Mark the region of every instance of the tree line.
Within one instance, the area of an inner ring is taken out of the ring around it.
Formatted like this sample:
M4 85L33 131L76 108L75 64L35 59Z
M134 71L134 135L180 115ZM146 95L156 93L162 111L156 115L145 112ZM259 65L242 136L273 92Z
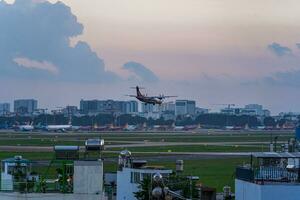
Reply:
M165 120L164 118L154 119L151 118L147 119L143 117L136 115L125 114L117 116L110 114L100 114L93 116L72 116L71 120L71 124L75 126L92 126L96 125L101 126L109 124L113 124L116 126L123 126L127 124L134 125L146 124L147 126L160 125L164 125L169 126L174 124L178 126L196 125L218 127L233 126L242 127L246 125L250 127L265 126L281 126L287 121L284 119L277 120L272 117L266 117L262 120L261 120L255 116L243 115L240 116L236 115L231 115L208 113L210 114L201 114L194 118L190 117L177 116L176 120ZM0 117L0 126L11 126L19 124L47 125L52 124L69 124L70 118L61 114L57 115L42 114L42 115L31 117L22 116L4 117Z

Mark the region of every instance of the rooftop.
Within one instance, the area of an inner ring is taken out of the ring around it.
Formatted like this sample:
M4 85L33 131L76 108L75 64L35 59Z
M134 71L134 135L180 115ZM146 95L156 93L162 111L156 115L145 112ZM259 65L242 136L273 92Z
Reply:
M300 152L279 152L281 153L273 152L257 152L250 154L254 157L259 158L300 158Z

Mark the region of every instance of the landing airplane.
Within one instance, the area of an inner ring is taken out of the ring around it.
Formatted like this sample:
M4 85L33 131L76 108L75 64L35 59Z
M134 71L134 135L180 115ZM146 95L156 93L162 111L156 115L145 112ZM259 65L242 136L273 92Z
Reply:
M164 99L174 97L178 97L176 96L166 96L162 95L156 96L148 96L141 93L140 90L139 86L137 86L135 87L136 91L136 95L128 95L126 96L134 97L140 101L145 103L147 104L151 104L155 105L156 104L160 105L162 104Z

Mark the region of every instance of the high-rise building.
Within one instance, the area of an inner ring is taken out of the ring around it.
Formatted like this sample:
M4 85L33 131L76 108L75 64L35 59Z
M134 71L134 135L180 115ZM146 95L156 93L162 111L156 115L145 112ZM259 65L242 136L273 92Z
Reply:
M81 100L80 103L80 110L82 114L90 114L109 113L116 113L125 114L134 113L138 112L138 103L135 101L124 101L104 100Z
M134 113L138 113L138 102L133 100L131 101L127 101L126 104L126 109L125 113L128 114Z
M34 99L19 99L14 101L14 111L15 113L23 115L24 114L31 114L36 110L38 105L38 101Z
M78 107L76 106L65 106L67 107L63 108L62 112L63 112L65 116L72 116L77 114L78 112Z
M0 103L0 115L5 115L9 113L10 111L10 104L8 103Z
M175 112L175 103L171 101L172 102L165 102L161 104L161 111L163 112L167 111L168 112Z
M156 105L150 104L142 103L142 112L145 113L154 112L154 106Z
M253 113L255 115L260 116L264 115L263 106L258 104L249 104L244 106L246 107L244 109L246 114L248 110L249 113Z
M223 114L232 115L242 115L259 116L270 116L270 111L266 109L263 109L263 106L258 104L248 104L247 106L246 104L244 108L236 108L228 107L221 109L221 113Z
M175 114L176 116L181 115L194 115L195 113L196 108L196 104L195 101L191 100L176 100L175 105Z

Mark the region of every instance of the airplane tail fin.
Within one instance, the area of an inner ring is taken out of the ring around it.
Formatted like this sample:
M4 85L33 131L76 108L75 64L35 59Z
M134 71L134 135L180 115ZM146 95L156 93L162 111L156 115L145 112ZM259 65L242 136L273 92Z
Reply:
M68 125L72 125L72 116L70 114L69 118Z
M141 91L140 93L140 89L137 85L136 88L137 96L142 96Z

